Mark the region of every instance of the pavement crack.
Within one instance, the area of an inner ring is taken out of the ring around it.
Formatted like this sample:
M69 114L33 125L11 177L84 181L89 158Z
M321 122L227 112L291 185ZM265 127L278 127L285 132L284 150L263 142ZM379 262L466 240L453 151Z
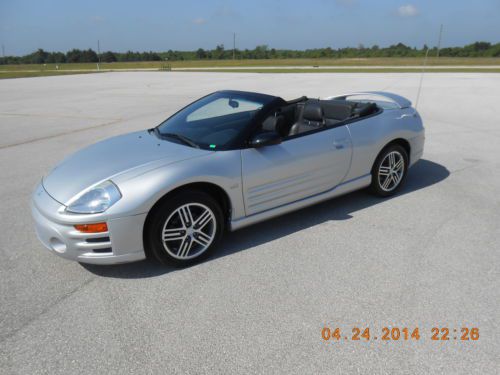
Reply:
M54 308L62 303L76 293L94 281L98 277L92 277L79 285L58 297L53 303L48 306L44 308L38 313L34 316L28 319L17 328L11 331L4 335L0 336L0 343L2 343L14 336L19 332L32 324L38 320L43 316L49 312Z
M74 129L70 131L63 132L50 135L43 137L36 138L16 143L9 144L0 146L0 150L1 150L18 146L32 143L44 140L55 138L66 135L78 133L86 131L115 124L124 120L122 119L118 119L111 121L80 129Z
M29 113L7 112L0 112L0 116L24 117L47 118L75 119L94 120L121 120L118 118L107 118L103 117L85 116L71 115L57 114L53 114Z

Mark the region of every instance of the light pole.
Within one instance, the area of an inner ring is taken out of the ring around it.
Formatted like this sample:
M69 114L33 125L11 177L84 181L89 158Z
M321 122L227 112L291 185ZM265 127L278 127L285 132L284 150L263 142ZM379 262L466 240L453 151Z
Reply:
M436 57L439 58L440 51L441 45L442 36L443 28L443 24L441 24L440 27L439 37L438 40L437 53Z
M235 60L235 54L236 38L236 33L233 33L233 60Z
M98 57L97 69L99 72L100 68L100 42L98 39L97 43Z

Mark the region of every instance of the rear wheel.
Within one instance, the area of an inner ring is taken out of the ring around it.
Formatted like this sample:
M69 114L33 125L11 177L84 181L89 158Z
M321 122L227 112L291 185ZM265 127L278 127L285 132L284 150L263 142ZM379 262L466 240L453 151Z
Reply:
M179 266L187 266L206 258L215 248L223 232L224 221L222 211L217 201L208 194L198 191L185 191L168 198L156 209L149 223L147 237L151 252L159 261L165 264L173 264Z
M406 150L400 145L395 144L387 147L379 154L372 170L372 180L370 188L372 192L380 196L386 197L395 194L400 188L405 180L408 168L408 156Z

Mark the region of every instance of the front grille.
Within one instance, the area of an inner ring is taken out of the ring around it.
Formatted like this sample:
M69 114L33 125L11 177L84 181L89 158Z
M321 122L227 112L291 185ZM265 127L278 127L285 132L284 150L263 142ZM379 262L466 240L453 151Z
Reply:
M84 243L81 243L81 246L85 248L85 250L91 249L92 252L97 254L101 254L112 253L111 241L109 236L102 236L104 237L100 237L86 238Z
M95 253L110 253L112 252L112 248L111 247L107 247L109 248L95 249L91 250Z
M86 242L89 243L95 243L106 242L110 242L110 238L108 237L101 237L97 238L90 238L86 239Z

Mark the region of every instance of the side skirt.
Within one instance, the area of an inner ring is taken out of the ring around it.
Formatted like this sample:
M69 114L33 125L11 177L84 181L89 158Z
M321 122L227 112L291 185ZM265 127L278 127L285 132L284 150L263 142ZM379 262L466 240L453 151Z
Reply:
M338 185L334 188L325 192L284 205L245 217L231 221L229 226L231 231L234 231L253 224L279 216L305 207L310 206L329 199L357 190L364 188L370 185L371 181L371 174L367 174L344 182Z

